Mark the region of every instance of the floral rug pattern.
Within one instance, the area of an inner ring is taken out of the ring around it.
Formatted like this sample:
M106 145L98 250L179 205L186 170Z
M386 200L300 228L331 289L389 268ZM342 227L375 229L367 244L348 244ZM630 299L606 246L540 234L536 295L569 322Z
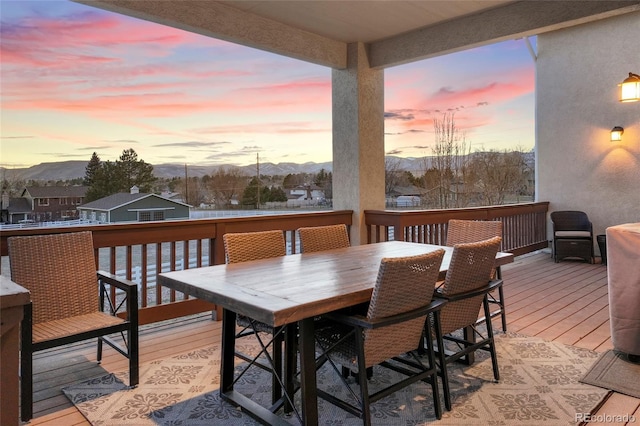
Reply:
M452 412L444 411L441 421L435 418L430 384L416 383L372 404L372 420L375 425L422 425L434 423L440 425L575 425L576 413L588 413L607 395L608 391L578 382L599 356L596 352L530 337L508 334L496 336L500 378L495 384L489 355L482 351L476 353L476 361L471 367L459 364L449 366L453 405ZM217 390L219 386L220 352L218 345L193 350L174 357L141 365L140 386L130 389L125 384L129 373L108 374L67 387L62 390L93 426L140 425L194 426L215 424L251 426L259 424L247 415L220 398ZM271 378L269 374L258 368L250 368L236 384L235 389L264 406L270 405ZM320 424L347 426L362 424L361 420L319 398ZM327 365L317 372L318 386L346 398L347 392L331 368ZM394 380L395 373L377 366L370 382L370 390ZM255 353L256 345L243 344L242 351ZM299 424L295 415L285 419L293 424ZM237 371L244 367L239 363Z

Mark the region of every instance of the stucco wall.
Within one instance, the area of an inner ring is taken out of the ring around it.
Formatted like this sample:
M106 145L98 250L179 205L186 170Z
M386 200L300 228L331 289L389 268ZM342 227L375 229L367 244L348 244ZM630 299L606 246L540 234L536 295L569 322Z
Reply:
M621 223L640 222L640 102L622 103L618 101L619 91L618 84L632 72L640 75L640 12L637 12L538 36L538 54L536 74L536 127L537 135L536 154L537 200L550 202L550 210L581 210L586 212L593 223L595 234L603 234L607 227ZM610 130L615 126L622 126L624 130L623 141L614 143L610 141Z

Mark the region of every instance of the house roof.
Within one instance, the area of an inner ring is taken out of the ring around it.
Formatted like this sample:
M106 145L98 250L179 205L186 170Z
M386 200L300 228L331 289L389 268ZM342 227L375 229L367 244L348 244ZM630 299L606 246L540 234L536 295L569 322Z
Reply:
M409 186L397 186L391 191L391 195L400 196L420 196L425 190L414 185Z
M76 197L84 197L88 189L87 186L38 186L39 187L34 186L30 187L26 187L22 194L24 196L26 192L33 198L53 198Z
M145 198L154 197L170 203L177 204L188 207L191 207L187 204L183 203L160 196L156 194L138 193L133 194L129 193L118 193L87 203L77 207L81 209L102 210L109 211L117 209L137 201Z
M6 210L11 213L27 213L32 212L32 208L30 203L28 199L24 198L12 198L9 200L9 204Z

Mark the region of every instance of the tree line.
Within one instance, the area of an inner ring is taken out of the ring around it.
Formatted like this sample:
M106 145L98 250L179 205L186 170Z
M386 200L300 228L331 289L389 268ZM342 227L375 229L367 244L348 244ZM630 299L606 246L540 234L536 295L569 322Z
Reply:
M320 186L327 193L331 193L331 173L323 170L316 174L290 174L286 176L249 176L237 167L220 168L208 175L201 177L176 177L169 179L160 179L153 175L153 166L141 160L133 149L126 149L116 161L104 161L94 152L85 169L84 185L89 186L85 198L88 202L118 193L129 192L134 185L142 193L159 193L166 191L181 193L185 202L191 205L212 204L219 208L228 208L237 203L245 207L258 207L269 202L287 202L286 190L298 186Z
M308 197L312 188L320 188L324 193L326 198L331 199L332 174L323 169L316 173L302 173L271 176L267 175L249 176L239 168L231 166L232 167L220 167L209 175L198 177L183 178L177 177L171 179L167 186L170 191L183 193L186 203L198 206L202 204L212 205L218 208L231 208L235 203L245 208L258 208L262 205L272 202L284 202L288 201L287 190L295 188L304 188L308 190Z
M416 174L402 169L399 158L387 157L385 164L385 193L388 199L405 194L407 189L412 195L420 196L420 207L432 209L458 208L471 206L496 205L517 201L522 196L525 200L533 199L534 183L533 155L522 150L502 151L493 150L472 152L465 134L457 129L454 114L446 114L434 120L435 142L432 149L432 155L424 157L421 171ZM83 184L89 187L86 196L87 202L122 192L128 192L136 185L141 193L162 193L166 191L181 194L185 203L195 206L204 204L220 208L230 208L235 205L244 208L258 208L268 202L287 202L287 190L294 188L304 188L310 194L313 188L321 189L329 204L332 197L332 173L323 169L316 173L300 173L283 176L249 175L237 167L221 167L202 177L187 177L159 178L154 175L152 165L139 158L133 149L126 149L116 161L104 161L94 152L86 166L84 179L76 179L64 182L30 182L30 185L72 185ZM2 178L2 192L14 196L26 186L26 182L10 182L5 174Z

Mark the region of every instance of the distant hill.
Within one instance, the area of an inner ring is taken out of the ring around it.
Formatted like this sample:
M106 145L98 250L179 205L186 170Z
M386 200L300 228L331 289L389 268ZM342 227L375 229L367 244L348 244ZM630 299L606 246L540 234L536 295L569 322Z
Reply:
M84 177L87 161L65 161L61 162L43 163L27 168L8 169L0 167L1 177L6 177L11 180L21 179L26 180L67 180ZM300 164L289 162L285 163L260 163L260 174L270 176L303 173L316 174L322 169L328 172L332 171L332 162L324 162L320 163L308 162ZM386 160L394 163L394 169L409 171L415 175L420 175L424 173L425 168L431 167L432 157L407 158L387 156ZM160 178L184 177L185 173L185 164L164 164L154 165L154 174ZM213 173L220 168L239 167L233 165L199 166L187 166L187 176L192 177L200 177ZM238 166L248 175L256 175L256 165L248 165L246 166ZM533 163L534 155L532 151L525 156L527 162Z
M40 180L44 181L55 180L68 180L84 177L87 161L62 161L64 162L43 163L27 168L16 168L8 169L0 166L1 176L13 180ZM299 173L316 173L323 169L327 171L332 171L332 162L317 163L309 162L304 164L288 163L281 163L277 164L269 163L260 164L260 174L265 175L283 175ZM185 173L185 164L161 164L154 166L154 174L160 178L184 177ZM229 168L233 165L221 165L219 166L187 166L186 172L189 177L201 177L207 174L211 174L221 167ZM256 171L256 165L238 167L249 175L254 175Z

